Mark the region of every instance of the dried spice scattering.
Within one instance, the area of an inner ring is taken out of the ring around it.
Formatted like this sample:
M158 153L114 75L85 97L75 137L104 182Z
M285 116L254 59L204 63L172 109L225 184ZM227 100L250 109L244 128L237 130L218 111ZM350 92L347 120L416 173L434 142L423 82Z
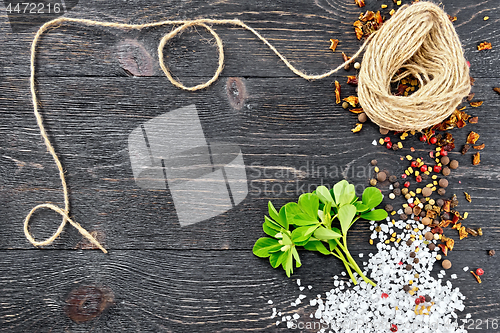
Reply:
M356 85L358 85L358 81L356 76L347 76L347 84Z
M483 42L478 45L478 50L480 51L485 50L492 49L492 44L489 42Z
M494 91L498 93L499 95L500 93L500 88L498 87L494 87L493 90Z
M471 198L470 194L469 194L466 192L464 192L465 197L468 202L471 202Z
M335 92L336 104L340 104L341 100L340 94L341 92L341 86L339 82L337 81L335 81Z
M350 109L349 111L356 114L360 114L364 112L365 111L361 108L353 108L355 109Z
M483 101L477 101L475 102L470 102L471 107L478 107L482 105L483 103Z
M485 144L484 143L480 145L473 146L473 149L479 150L483 150L485 148Z
M478 139L479 139L480 135L473 131L471 131L468 136L467 139L467 144L475 144Z
M473 155L473 160L472 164L475 165L476 165L480 164L481 160L480 159L480 152L477 152L477 153Z
M355 128L354 128L350 130L354 133L360 132L363 126L363 124L361 123L357 123Z
M330 48L334 53L338 44L339 44L339 40L335 39L330 39L331 45L330 44Z
M365 14L361 14L358 20L353 23L357 39L359 40L364 37L368 37L370 35L374 32L378 30L383 23L383 18L380 13L380 11L375 12L371 11L367 11Z
M355 4L359 6L360 7L364 7L365 5L365 0L355 0Z
M347 102L348 103L353 107L357 107L355 106L359 103L358 98L359 97L354 96L350 96L348 97L343 99L343 101Z

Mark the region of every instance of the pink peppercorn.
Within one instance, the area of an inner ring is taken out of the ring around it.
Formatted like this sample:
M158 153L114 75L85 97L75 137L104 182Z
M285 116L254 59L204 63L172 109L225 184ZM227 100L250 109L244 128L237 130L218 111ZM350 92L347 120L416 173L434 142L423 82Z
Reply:
M386 293L382 293L381 296L383 298L387 298L390 296Z
M480 268L479 267L476 271L476 274L479 276L484 274L484 270Z

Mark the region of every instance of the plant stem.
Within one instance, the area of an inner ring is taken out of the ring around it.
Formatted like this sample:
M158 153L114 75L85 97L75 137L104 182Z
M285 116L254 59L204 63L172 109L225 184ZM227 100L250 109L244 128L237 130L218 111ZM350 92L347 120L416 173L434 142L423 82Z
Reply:
M376 284L364 275L359 267L351 255L347 248L346 243L346 235L343 236L344 245L342 245L339 241L338 244L342 249L345 253L349 262L356 272L362 277L365 282L370 284L375 287L377 285Z
M331 253L338 258L343 261L343 262L350 277L354 284L355 285L357 285L357 281L354 276L351 270L351 268L352 264L347 261L341 251L340 251L337 246L335 249L338 254L339 255L335 255L332 251ZM355 268L354 266L353 268Z

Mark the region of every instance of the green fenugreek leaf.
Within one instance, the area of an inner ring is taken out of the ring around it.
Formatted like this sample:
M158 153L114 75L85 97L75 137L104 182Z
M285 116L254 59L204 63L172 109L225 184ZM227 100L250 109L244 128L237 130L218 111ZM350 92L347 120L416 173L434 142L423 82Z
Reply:
M347 204L340 207L338 213L338 218L340 222L342 233L345 235L347 232L355 215L356 215L356 209L355 205Z
M256 242L253 248L253 252L256 256L264 258L269 257L272 253L280 250L282 246L276 239L267 237L262 237L264 238L259 238Z
M383 196L379 189L374 187L369 187L364 190L362 197L362 203L370 209L374 208L379 205L382 201L383 200Z
M361 215L361 218L371 221L372 220L377 221L385 219L388 215L387 211L386 211L383 209L375 209L377 210L370 211Z

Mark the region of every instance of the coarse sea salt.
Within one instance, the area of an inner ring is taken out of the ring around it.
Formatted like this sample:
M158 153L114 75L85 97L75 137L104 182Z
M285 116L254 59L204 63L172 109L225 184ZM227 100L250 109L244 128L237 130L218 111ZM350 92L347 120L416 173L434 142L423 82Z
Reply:
M319 294L307 302L313 309L309 314L304 307L289 311L282 319L290 329L307 329L321 333L334 332L361 332L366 333L390 331L392 325L397 325L397 333L434 332L447 332L467 333L463 323L459 324L457 312L464 310L463 297L458 288L454 288L449 280L443 284L446 273L443 269L438 274L438 280L431 276L430 272L436 260L437 250L432 251L418 239L421 234L427 232L429 228L416 232L413 228L409 229L401 228L401 234L397 235L402 240L396 248L384 242L393 231L385 223L380 225L383 231L374 235L381 241L376 244L378 252L368 256L369 260L360 268L370 279L377 282L376 288L365 282L354 272L358 284L352 287L349 278L344 271L333 277L333 288L323 296ZM419 260L419 264L413 264L413 272L407 272L406 265L413 261L409 252L414 252ZM417 307L415 299L422 295L431 297L431 302L422 303L423 308ZM404 285L419 288L413 295L403 290ZM302 303L307 295L299 294L292 306ZM397 221L398 225L414 224L415 220ZM412 234L414 239L410 246L406 242ZM304 313L305 320L301 320L299 313ZM451 279L457 279L456 274L451 274ZM276 311L273 307L273 316L276 316ZM300 279L296 281L300 288ZM278 320L275 325L281 325ZM422 314L418 313L421 308ZM415 252L418 246L419 251Z

